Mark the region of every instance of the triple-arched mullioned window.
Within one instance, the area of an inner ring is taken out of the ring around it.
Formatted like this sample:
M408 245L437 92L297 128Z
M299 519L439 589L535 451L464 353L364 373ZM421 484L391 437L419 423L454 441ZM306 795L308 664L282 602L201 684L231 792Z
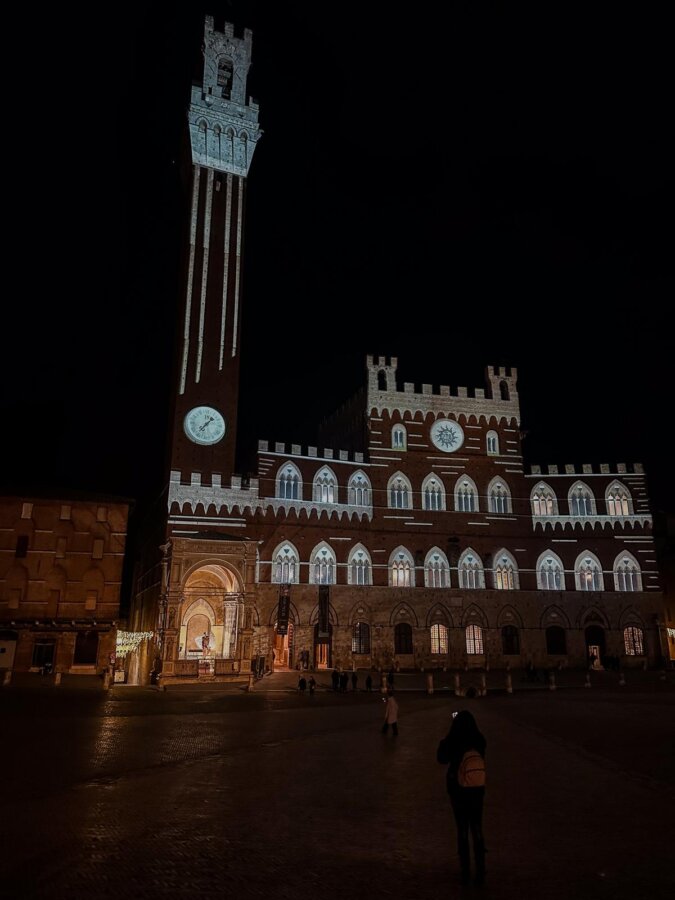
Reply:
M485 579L483 565L479 556L470 547L461 554L458 563L458 574L459 586L464 589L485 589Z
M446 588L451 586L449 563L446 556L439 548L434 547L427 555L424 563L425 581L425 586L435 588Z
M326 542L322 542L314 548L310 557L309 582L312 584L332 584L336 583L336 562L335 555L331 547Z
M489 510L491 513L504 514L512 512L511 498L509 487L501 477L497 476L490 481L487 492L488 498Z
M614 584L615 590L624 592L641 591L643 587L640 567L637 561L633 555L627 552L622 552L616 559L613 566Z
M369 480L365 473L359 470L351 475L348 485L348 504L356 506L370 506L372 489Z
M633 506L631 494L625 486L619 481L614 481L607 489L605 493L605 497L607 512L608 516L629 516L633 514Z
M338 501L337 480L335 474L328 466L324 466L315 474L313 482L313 501L321 503L335 503Z
M362 585L364 586L372 584L372 564L370 556L368 552L362 544L358 544L350 550L348 561L348 583L351 585Z
M292 543L286 542L277 547L272 556L272 583L299 583L299 558L297 550Z
M424 509L435 511L445 510L446 504L445 488L442 482L436 475L430 474L424 480L422 484L422 500Z
M479 509L478 492L474 481L469 476L463 476L456 481L454 492L454 500L455 510L461 512L477 512Z
M604 581L602 567L597 557L589 551L585 551L577 557L575 564L575 586L577 590L584 591L604 591Z
M589 487L583 481L576 481L570 488L568 492L568 500L570 516L577 517L585 517L594 516L597 514L595 498Z
M405 547L400 547L392 553L389 563L389 584L393 587L415 587L415 568L413 556Z
M558 515L558 507L557 498L554 492L546 482L541 482L534 487L530 497L533 516L538 517Z
M388 485L388 495L390 508L399 509L407 509L412 508L412 488L410 482L405 475L401 473L397 473L390 478Z
M507 551L503 549L495 555L493 567L494 588L501 590L515 590L519 589L518 567L514 557Z
M287 463L278 471L276 490L276 496L285 500L302 500L302 477L298 468L293 463Z
M539 556L536 567L537 587L540 590L565 590L565 576L563 564L559 556L551 551L546 551Z

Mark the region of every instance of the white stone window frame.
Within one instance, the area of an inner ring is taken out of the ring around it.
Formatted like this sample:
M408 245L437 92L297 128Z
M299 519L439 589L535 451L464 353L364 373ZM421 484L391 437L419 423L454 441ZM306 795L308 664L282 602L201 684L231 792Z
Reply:
M540 554L536 566L536 571L537 589L549 591L562 590L566 590L565 577L565 572L563 563L559 556L552 551L547 550ZM560 571L561 587L551 587L544 583L546 580L543 568L544 564L549 558L559 565Z
M296 584L300 583L299 578L300 563L299 554L294 544L289 541L282 541L275 549L272 555L272 568L271 583L280 584ZM295 567L294 572L295 577L288 581L283 580L276 577L276 572L278 564L283 565L283 562L278 563L277 558L286 547L294 554L293 562Z
M640 564L633 554L627 551L623 551L615 558L613 566L614 590L621 592L635 592L643 590L642 574ZM625 584L625 573L620 572L619 567L625 560L629 561L634 566L636 571L632 574L632 578L635 578L635 586L627 590Z
M277 472L275 483L275 495L277 499L288 502L292 502L295 500L303 500L303 482L302 475L298 467L293 462L284 462ZM292 497L282 496L281 490L282 476L292 471L297 476L298 497Z
M347 579L349 585L358 586L369 586L373 584L372 575L372 559L367 549L363 544L359 543L354 546L350 551L348 558ZM354 573L353 571L355 560L359 554L362 554L367 564L367 579L363 582L354 579Z
M310 555L309 572L309 584L327 584L331 585L337 583L337 562L335 553L332 547L326 541L322 541L315 546ZM319 577L317 577L317 567L320 567L322 563L326 563L327 560L330 560L331 579L325 581L320 578L321 572L318 573Z
M500 455L499 444L499 436L497 432L493 430L489 430L486 435L486 443L487 455L492 456ZM494 447L491 448L491 442L494 442Z
M451 581L450 566L446 555L439 547L434 547L427 553L424 564L424 575L425 587L434 589L441 588L451 588ZM435 571L441 571L441 584L432 583L436 580L432 574L432 568L430 564L435 556L438 557L441 565L439 570Z
M597 515L597 509L595 497L590 487L582 480L577 480L571 486L568 491L567 497L568 507L570 517L577 519L582 519ZM591 509L584 512L578 513L574 511L573 496L578 489L583 489L588 493L587 504Z
M532 490L530 496L530 502L533 518L544 518L550 516L555 516L559 515L558 500L554 490L544 481L540 481ZM550 495L552 502L552 507L551 511L542 512L535 509L535 495Z
M348 484L348 505L359 507L370 507L372 496L372 485L366 473L361 470L357 470L350 476ZM365 502L359 502L357 491L366 491Z
M334 505L338 503L338 492L339 490L337 476L331 467L327 465L323 465L314 475L312 483L312 492L313 502L324 505ZM329 488L325 493L332 494L332 499L325 499L321 496L324 492L324 488ZM321 478L328 479L322 482Z
M392 475L387 485L387 498L388 508L393 509L406 509L408 510L413 508L413 495L411 482L406 475L399 471ZM392 491L397 485L399 481L405 486L407 503L404 505L392 505Z
M503 515L512 514L512 500L510 488L505 479L501 476L496 476L488 483L487 494L488 512L493 515ZM497 504L496 499L492 494L498 487L502 488L504 492L501 496L504 500L503 504L506 509L495 509L494 507L502 504Z
M446 492L444 483L439 476L434 473L429 473L424 479L422 484L421 501L422 508L427 511L446 511ZM426 494L428 486L433 483L437 484L438 491L433 493L439 498L440 506L427 506L427 498Z
M462 475L455 484L453 493L454 495L454 507L456 512L470 513L475 513L479 511L480 505L479 493L475 481L467 475ZM467 510L460 507L460 491L466 484L473 490L473 509Z
M622 482L617 479L612 482L607 488L605 492L605 507L607 511L607 515L613 518L623 518L634 515L634 506L631 492ZM611 499L612 495L616 495L618 493L623 493L625 501L625 512L623 509L616 513L616 499ZM614 510L610 509L610 504L614 505Z
M587 592L592 591L604 591L604 575L601 563L597 556L590 551L586 550L580 553L577 557L574 567L575 589L579 591ZM587 559L594 562L597 568L599 584L599 587L586 588L582 582L582 577L581 568Z
M391 449L400 450L407 450L407 431L406 426L401 423L398 423L392 427L391 434Z
M519 576L518 565L514 556L505 548L501 548L497 554L495 554L493 564L493 582L495 589L502 590L519 590ZM505 562L508 564L506 571L510 565L510 583L508 587L498 586L499 577L498 572L499 565Z
M410 550L403 546L399 546L394 550L390 556L388 564L388 579L390 587L415 587L415 566L414 557ZM394 572L395 563L401 563L405 558L409 564L409 584L400 584L398 576L395 579Z
M481 557L473 549L469 547L460 556L458 563L458 580L460 588L466 590L480 590L485 589L485 577L484 566ZM468 584L467 580L464 576L469 573L463 568L465 560L471 557L477 562L477 567L471 570L474 574L475 579L477 583L472 585Z

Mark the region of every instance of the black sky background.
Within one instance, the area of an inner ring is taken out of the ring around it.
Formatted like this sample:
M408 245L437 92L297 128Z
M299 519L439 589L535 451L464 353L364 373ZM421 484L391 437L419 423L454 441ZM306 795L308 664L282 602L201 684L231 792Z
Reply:
M7 249L2 356L3 480L5 490L93 491L135 497L141 508L163 489L183 205L179 163L192 70L198 59L204 9L255 31L249 91L260 103L263 134L250 171L245 246L242 377L239 434L243 451L259 438L312 443L318 421L360 386L366 353L399 356L399 380L482 387L486 364L518 365L525 456L529 463L644 462L654 508L675 511L668 418L672 416L672 191L671 86L666 21L649 8L563 4L414 3L397 16L391 4L232 2L215 5L143 2L49 12L36 23L17 17L14 28L20 63L6 86L5 110L11 155L5 164Z

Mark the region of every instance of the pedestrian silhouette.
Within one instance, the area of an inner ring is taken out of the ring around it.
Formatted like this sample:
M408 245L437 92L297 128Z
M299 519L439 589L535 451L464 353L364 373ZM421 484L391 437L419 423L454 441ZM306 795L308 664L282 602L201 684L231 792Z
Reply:
M332 687L333 691L338 691L340 676L339 672L338 672L337 668L334 668L331 674Z
M315 692L316 682L314 677L312 674L309 679L308 683L309 687L309 692L311 696Z
M469 836L471 831L475 861L475 884L483 884L485 879L485 844L482 829L482 818L485 788L485 766L484 762L486 742L470 712L465 710L453 714L452 724L446 737L441 740L437 750L437 762L447 765L446 784L457 828L457 844L460 863L462 884L469 884L471 871Z
M355 669L352 673L351 678L352 689L353 691L357 691L358 679L358 675Z
M394 696L393 689L388 689L386 698L382 698L386 700L384 715L384 720L381 731L386 735L391 724L393 736L398 736L398 704Z
M298 683L298 689L302 694L306 690L307 684L306 680L304 677L300 676Z
M369 673L366 677L365 683L365 687L367 691L371 691L372 689L372 677Z

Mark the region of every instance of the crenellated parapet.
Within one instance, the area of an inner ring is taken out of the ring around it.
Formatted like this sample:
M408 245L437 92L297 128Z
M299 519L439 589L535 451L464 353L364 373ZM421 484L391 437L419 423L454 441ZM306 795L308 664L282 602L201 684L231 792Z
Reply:
M454 388L446 385L421 384L421 391L416 391L413 383L404 383L402 392L396 384L397 357L382 357L368 355L366 361L368 390L367 395L367 411L375 409L380 414L385 411L390 414L397 413L402 416L407 413L414 417L419 412L423 417L430 413L438 417L483 416L488 420L493 417L498 421L520 423L520 412L517 388L517 372L516 368L488 367L486 371L486 387L472 389L462 386Z
M235 36L234 28L227 23L223 32L215 31L212 16L205 19L204 46L204 66L202 84L193 85L188 115L193 163L219 171L247 177L257 141L262 134L258 124L259 107L253 100L246 97L246 84L252 56L252 33L247 28L242 37Z
M257 478L251 478L245 486L240 475L232 475L229 484L224 485L220 475L213 474L210 485L202 484L201 473L191 473L190 481L181 480L181 472L171 470L168 491L168 505L169 511L175 502L183 509L187 506L194 512L199 504L206 510L212 505L218 514L222 511L243 513L246 509L253 513L259 509L259 483Z
M331 448L319 448L312 446L304 446L297 444L287 444L283 442L270 442L266 440L258 440L258 452L278 456L289 456L333 463L345 463L365 465L363 453L358 451L338 450Z
M529 473L525 473L526 477L546 477L550 475L560 476L579 475L577 476L596 475L609 476L614 475L621 477L628 475L635 475L644 476L644 468L642 463L617 463L613 466L606 463L595 464L585 463L580 465L566 464L560 466L556 464L540 465L531 465Z

